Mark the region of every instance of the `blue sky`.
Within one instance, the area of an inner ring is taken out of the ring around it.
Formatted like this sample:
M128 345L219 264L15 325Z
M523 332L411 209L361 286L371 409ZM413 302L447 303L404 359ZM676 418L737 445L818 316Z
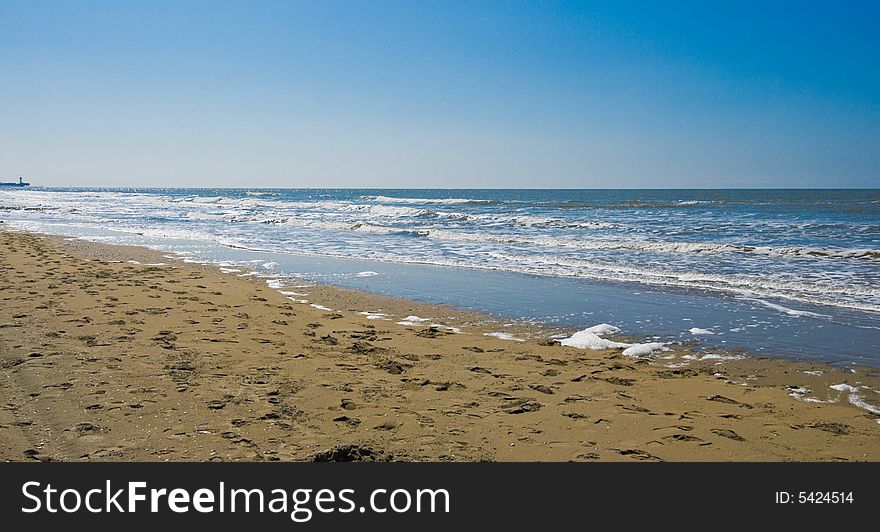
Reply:
M483 2L185 1L56 2L0 0L0 179L23 175L44 185L163 186L664 188L669 187L877 187L880 175L880 2L688 2Z

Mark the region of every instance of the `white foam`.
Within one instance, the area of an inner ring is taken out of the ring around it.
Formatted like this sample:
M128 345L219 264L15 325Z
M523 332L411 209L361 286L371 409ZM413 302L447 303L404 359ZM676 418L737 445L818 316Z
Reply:
M742 298L742 299L755 302L772 309L796 317L803 317L807 316L812 317L829 317L826 315L812 312L793 309L777 304L772 303L762 299L756 298Z
M824 404L838 402L834 399L830 399L825 401L812 397L806 395L812 391L806 387L792 386L788 386L789 393L788 395L798 400L811 403Z
M831 385L830 388L844 393L848 393L848 400L852 405L870 412L876 415L880 415L880 408L877 407L866 402L860 393L860 389L845 383L835 385Z
M422 198L399 198L383 196L379 195L380 196L363 196L364 199L370 199L382 203L410 203L433 204L445 204L450 205L459 204L482 203L490 203L490 200L485 200L462 198L434 199Z
M694 327L688 330L692 335L712 335L716 334L713 331L701 328Z
M601 336L608 334L613 334L618 332L621 330L617 327L606 323L604 323L597 325L593 326L586 329L584 331L592 333Z
M747 357L743 355L727 355L711 353L706 353L701 355L691 354L683 355L682 358L686 360L693 360L700 361L713 360L724 361L741 360Z
M226 268L222 267L218 270L222 273L237 273L242 271L240 269L232 268Z
M647 356L651 355L655 351L664 349L665 347L663 343L655 342L648 343L636 344L625 349L622 353L623 355L632 357Z
M410 207L396 207L384 205L373 205L353 204L340 209L346 211L361 212L370 214L375 216L386 217L402 217L431 216L435 214L432 211Z
M810 392L809 388L793 386L788 387L789 392L789 396L802 400L806 394Z
M837 402L833 400L828 400L824 401L816 398L814 397L803 396L801 397L795 397L803 401L811 403L827 404L828 403L833 403Z
M621 348L629 348L634 344L613 341L602 338L601 335L618 333L621 330L617 327L606 323L602 323L585 329L575 333L571 337L560 340L560 345L583 349L598 350Z
M328 308L328 307L313 303L310 306L319 310L327 311L331 311L334 309Z
M283 280L279 279L268 279L267 278L266 283L269 288L278 289L282 288L284 285Z
M388 315L383 313L363 312L359 312L357 313L364 316L370 320L374 320L379 319L386 320L390 319Z
M711 353L705 353L699 360L718 360L722 361L741 360L747 357L744 355L726 355Z
M596 334L588 330L584 330L576 333L570 337L560 341L560 345L583 349L598 350L618 348L629 348L632 344L616 342L602 338Z
M278 265L278 263L276 262L267 262L262 265L262 266L267 269L275 269Z
M876 415L880 415L880 408L879 408L864 401L864 399L858 394L850 394L848 399L850 403L857 407L868 411ZM877 422L880 423L880 420Z
M459 241L532 244L540 246L570 248L588 250L609 250L642 251L682 254L737 253L763 255L798 256L809 256L814 257L820 254L835 258L874 258L878 251L870 249L841 249L798 247L782 247L752 246L736 244L707 242L669 241L627 238L585 239L564 237L499 234L483 232L479 233L467 233L459 231L439 229L432 229L425 235L435 239Z
M373 271L364 271L356 273L357 277L368 277L378 275L378 273Z
M880 290L855 283L823 285L819 291L813 283L783 278L778 276L735 275L720 273L704 273L682 272L660 266L652 267L593 260L568 258L554 254L531 255L522 253L493 252L488 255L505 265L503 269L533 274L630 282L634 282L651 285L693 288L715 292L731 293L745 300L757 300L757 296L764 297L779 297L809 304L827 305L853 309L880 312L880 304L874 303L880 296ZM810 316L803 311L778 306L769 308L792 315ZM453 261L435 260L431 263L455 266L480 267ZM755 301L766 306L766 300ZM824 317L818 313L811 313L816 317ZM517 243L510 240L503 240L510 243Z
M417 326L424 322L431 320L428 318L424 318L414 315L405 317L402 321L397 322L397 324L407 326Z
M524 342L524 339L518 338L509 333L503 332L488 332L483 335L497 338L503 340L522 342Z

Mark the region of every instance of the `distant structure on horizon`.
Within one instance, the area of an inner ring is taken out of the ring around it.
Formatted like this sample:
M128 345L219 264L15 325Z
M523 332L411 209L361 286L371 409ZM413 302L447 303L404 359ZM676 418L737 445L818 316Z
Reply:
M19 176L18 182L0 182L0 187L25 187L30 186L30 183L23 181L23 177Z

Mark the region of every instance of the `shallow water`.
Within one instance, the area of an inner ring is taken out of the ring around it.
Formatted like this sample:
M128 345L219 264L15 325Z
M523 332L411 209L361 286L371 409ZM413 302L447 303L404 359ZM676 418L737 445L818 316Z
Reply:
M719 191L309 190L132 190L34 189L0 192L0 217L24 228L173 250L204 260L278 262L273 274L299 274L314 280L573 327L609 322L629 333L679 340L696 338L705 347L740 347L751 351L843 363L852 362L880 365L880 191ZM356 275L371 270L378 275Z

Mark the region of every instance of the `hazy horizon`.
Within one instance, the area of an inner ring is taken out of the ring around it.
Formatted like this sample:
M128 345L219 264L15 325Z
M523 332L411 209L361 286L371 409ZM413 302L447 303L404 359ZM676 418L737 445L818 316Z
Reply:
M713 191L735 190L752 191L772 191L823 190L880 190L880 186L848 187L711 187L598 187L553 187L549 188L535 187L505 187L501 186L471 187L415 187L337 186L221 186L183 186L179 187L155 185L137 186L111 186L67 185L45 185L31 182L32 188L61 189L131 189L158 190L175 189L184 190L189 189L254 190L290 189L299 190L433 190L453 191L504 190L564 191L566 190L579 191L597 190L612 191L618 190L625 191L653 190L658 191L698 191L702 190Z
M23 2L0 0L0 63L6 82L0 85L0 182L24 176L34 185L76 187L522 189L872 189L880 186L880 40L873 27L880 14L878 2L739 3L585 2L208 2Z

